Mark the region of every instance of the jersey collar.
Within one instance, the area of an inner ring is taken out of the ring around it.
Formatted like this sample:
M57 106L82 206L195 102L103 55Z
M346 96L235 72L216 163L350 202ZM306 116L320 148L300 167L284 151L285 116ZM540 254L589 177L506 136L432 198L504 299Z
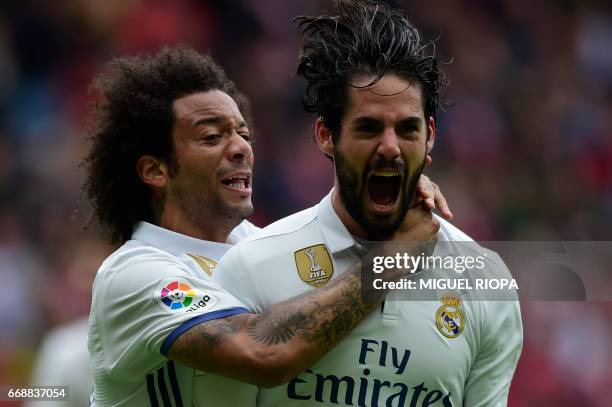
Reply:
M232 246L228 244L202 240L185 235L145 222L138 222L135 225L131 238L137 240L144 242L148 245L156 247L176 256L185 253L189 253L203 255L215 259L221 258Z
M317 215L322 233L328 248L333 254L349 248L353 247L356 243L338 216L333 207L332 202L332 191L324 197L317 206Z

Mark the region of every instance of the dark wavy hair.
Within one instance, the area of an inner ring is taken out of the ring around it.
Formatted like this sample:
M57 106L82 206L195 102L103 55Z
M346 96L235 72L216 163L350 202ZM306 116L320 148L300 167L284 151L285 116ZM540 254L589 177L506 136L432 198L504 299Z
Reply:
M388 5L365 0L338 0L333 3L332 11L320 16L299 16L294 19L303 36L303 45L300 52L297 74L305 78L308 84L302 101L306 111L318 114L330 131L335 142L340 133L340 125L346 102L348 86L358 88L352 82L358 75L370 75L375 78L368 86L375 84L385 73L393 73L407 80L419 83L422 87L424 116L436 118L436 111L439 106L439 89L443 82L434 53L435 49L432 43L425 44L418 29L399 10L391 9ZM432 48L431 54L427 53L428 48Z
M174 123L173 103L177 99L194 93L216 89L225 92L234 99L246 121L250 122L250 111L247 99L241 95L219 66L208 56L201 55L191 47L182 45L162 49L154 54L117 58L111 61L94 81L91 89L99 98L94 110L92 124L89 133L92 145L83 163L87 174L82 190L93 206L93 213L88 225L96 224L109 233L111 243L124 242L129 239L135 222L140 221L155 222L153 197L150 188L142 182L137 173L136 164L139 157L149 154L166 161L174 171L178 171L172 139L172 131Z

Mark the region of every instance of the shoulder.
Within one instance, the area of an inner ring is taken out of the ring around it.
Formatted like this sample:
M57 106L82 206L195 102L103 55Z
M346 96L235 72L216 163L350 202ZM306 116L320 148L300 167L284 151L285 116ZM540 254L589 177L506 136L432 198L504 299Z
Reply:
M504 278L510 278L512 277L504 261L498 253L481 245L464 232L449 222L437 216L436 217L440 222L440 232L442 239L438 240L441 242L447 241L452 245L455 252L460 255L481 257L485 265L485 269L490 273L489 277Z
M440 233L444 236L446 241L473 241L473 239L454 225L442 218L436 215L434 215L440 223Z
M243 302L247 307L255 312L259 312L268 306L287 298L287 293L295 291L301 281L296 271L295 252L316 245L321 245L324 241L317 220L316 209L311 208L277 221L234 246L222 257L213 275L213 280ZM275 286L275 290L270 291L269 286Z
M248 242L253 242L273 238L278 238L301 231L306 226L313 222L316 218L316 207L311 207L281 219L259 230L244 240L241 245Z
M260 230L233 246L222 258L214 274L214 278L226 273L219 270L231 269L234 277L241 273L249 273L249 270L255 268L263 262L273 259L280 253L293 253L294 246L303 244L305 235L316 235L317 228L316 223L316 208L309 208L279 220Z
M169 265L173 267L179 265L184 267L184 263L176 255L172 254L165 250L142 242L137 240L129 240L123 245L109 256L101 265L99 272L102 272L114 270L115 271L128 268L135 268L155 266L155 268L162 268Z
M231 244L235 244L254 234L261 230L261 228L246 220L243 220L240 224L233 229L228 239L227 243Z
M96 275L93 287L93 293L94 297L101 295L105 297L111 296L116 298L119 293L127 294L140 291L146 286L165 278L177 276L189 276L193 274L189 267L177 257L163 250L136 240L130 240L123 245L113 253L103 262Z

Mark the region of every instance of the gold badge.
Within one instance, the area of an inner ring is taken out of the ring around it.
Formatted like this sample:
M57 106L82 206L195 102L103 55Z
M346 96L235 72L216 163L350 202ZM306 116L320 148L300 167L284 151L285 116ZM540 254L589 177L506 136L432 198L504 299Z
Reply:
M441 334L448 338L455 338L459 336L464 329L465 321L464 314L459 308L462 302L458 296L447 294L442 297L441 300L443 304L436 312L436 326Z
M333 274L333 264L327 248L324 243L304 248L295 252L294 255L298 273L301 279L308 284L316 288L324 286L329 281Z
M213 273L216 266L217 266L217 262L209 258L202 256L187 253L187 255L191 257L202 269L208 276L212 276Z

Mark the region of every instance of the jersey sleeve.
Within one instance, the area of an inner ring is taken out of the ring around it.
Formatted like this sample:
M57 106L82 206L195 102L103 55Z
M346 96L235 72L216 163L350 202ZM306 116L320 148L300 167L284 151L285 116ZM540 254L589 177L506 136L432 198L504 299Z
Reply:
M484 301L485 311L485 319L482 323L480 345L465 386L464 399L464 405L474 407L506 407L510 385L522 349L523 333L519 302L515 301ZM499 263L504 274L511 275L502 261L498 256Z
M220 260L212 277L213 281L243 302L247 308L254 312L259 313L262 311L262 302L259 298L255 288L257 284L253 284L252 279L253 274L244 260L241 251L242 244L238 244L229 250Z
M100 338L103 348L106 370L115 372L119 376L149 371L158 365L166 362L165 356L173 342L183 333L198 324L248 311L243 304L216 284L207 279L196 277L187 266L171 255L161 252L146 252L139 255L133 255L125 260L119 259L109 267L101 287L95 287L96 312L100 327Z

